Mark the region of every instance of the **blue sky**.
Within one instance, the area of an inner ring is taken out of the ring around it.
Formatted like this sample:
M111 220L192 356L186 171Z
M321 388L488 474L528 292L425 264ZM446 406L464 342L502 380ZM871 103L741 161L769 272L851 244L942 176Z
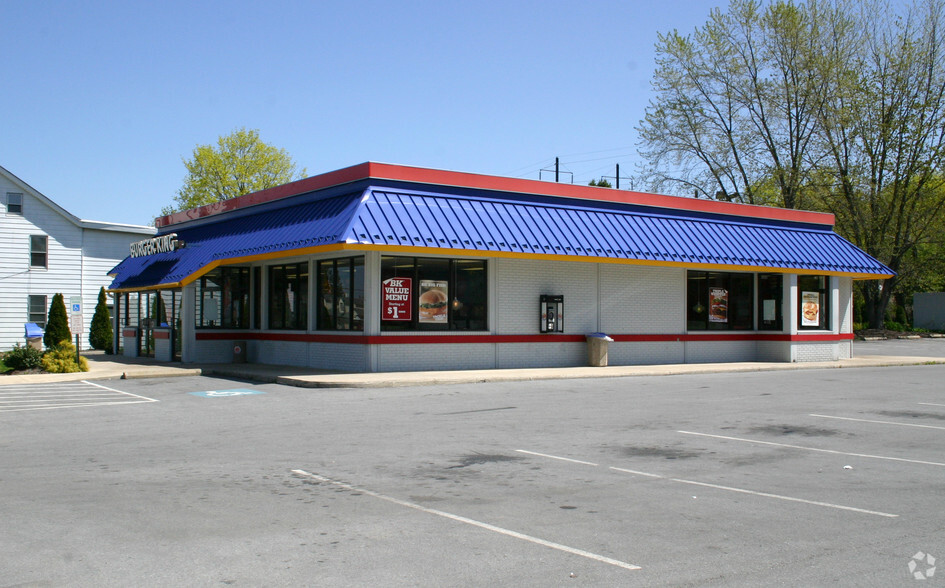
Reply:
M538 179L540 168L551 168L557 155L578 184L614 173L615 163L629 176L638 160L636 127L649 101L657 33L677 29L686 33L705 23L711 7L728 3L675 0L642 3L627 1L391 1L297 2L106 1L40 2L6 0L2 12L0 164L80 218L147 225L172 198L186 177L182 157L240 127L259 130L264 141L285 149L311 175L370 161Z

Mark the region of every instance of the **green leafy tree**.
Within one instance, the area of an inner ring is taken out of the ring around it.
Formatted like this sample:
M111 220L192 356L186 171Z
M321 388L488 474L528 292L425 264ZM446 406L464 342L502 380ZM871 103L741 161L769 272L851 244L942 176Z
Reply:
M928 258L945 214L945 171L945 0L919 0L903 9L876 1L817 0L801 3L790 0L732 0L727 11L713 9L706 24L688 36L674 31L659 37L653 86L657 94L639 127L650 168L646 178L652 188L724 200L828 211L835 215L837 232L899 274L884 281L866 281L857 286L870 327L881 328L890 301L904 283L913 283L933 267Z
M612 184L606 179L603 178L599 180L591 180L588 185L591 186L601 187L608 188L613 188Z
M71 332L69 328L68 319L63 295L57 292L53 297L49 308L46 326L43 339L44 345L48 348L55 347L64 341L69 342L71 339Z
M258 131L241 128L227 135L219 137L216 145L199 145L194 149L192 159L182 159L188 173L183 184L174 199L174 205L162 208L162 214L166 215L171 213L221 201L279 185L305 177L305 168L298 169L296 164L284 149L279 149L262 141Z
M107 300L104 286L99 291L98 299L94 314L91 322L89 336L89 342L92 348L102 350L110 353L112 349L113 337L113 331L107 304Z

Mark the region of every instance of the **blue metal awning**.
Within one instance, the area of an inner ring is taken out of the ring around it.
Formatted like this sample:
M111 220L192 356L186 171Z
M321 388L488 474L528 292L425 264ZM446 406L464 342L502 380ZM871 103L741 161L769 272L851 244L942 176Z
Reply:
M747 270L825 273L880 278L894 273L825 226L737 217L706 216L686 211L562 199L547 200L504 194L498 198L488 193L466 195L371 187L344 195L313 199L240 216L225 214L198 225L175 230L184 248L142 257L129 257L112 270L114 291L181 286L218 265L337 249L373 249L478 256L540 258L556 255L575 260Z

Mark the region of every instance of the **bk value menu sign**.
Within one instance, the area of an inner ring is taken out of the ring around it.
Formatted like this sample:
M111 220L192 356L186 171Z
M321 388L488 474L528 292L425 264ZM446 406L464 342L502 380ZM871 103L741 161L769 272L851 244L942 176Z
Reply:
M382 320L408 321L412 320L412 278L405 278L395 277L382 281Z

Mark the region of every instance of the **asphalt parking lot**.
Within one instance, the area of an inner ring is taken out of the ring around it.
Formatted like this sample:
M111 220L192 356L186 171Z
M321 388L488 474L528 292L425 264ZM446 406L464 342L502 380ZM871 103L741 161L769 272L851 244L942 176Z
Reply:
M127 401L0 412L1 586L252 586L319 585L716 586L911 585L920 574L928 586L945 581L931 572L933 558L945 556L945 516L940 505L945 479L945 365L550 381L360 390L313 390L202 377L99 382ZM44 385L32 394L50 394L55 385Z

